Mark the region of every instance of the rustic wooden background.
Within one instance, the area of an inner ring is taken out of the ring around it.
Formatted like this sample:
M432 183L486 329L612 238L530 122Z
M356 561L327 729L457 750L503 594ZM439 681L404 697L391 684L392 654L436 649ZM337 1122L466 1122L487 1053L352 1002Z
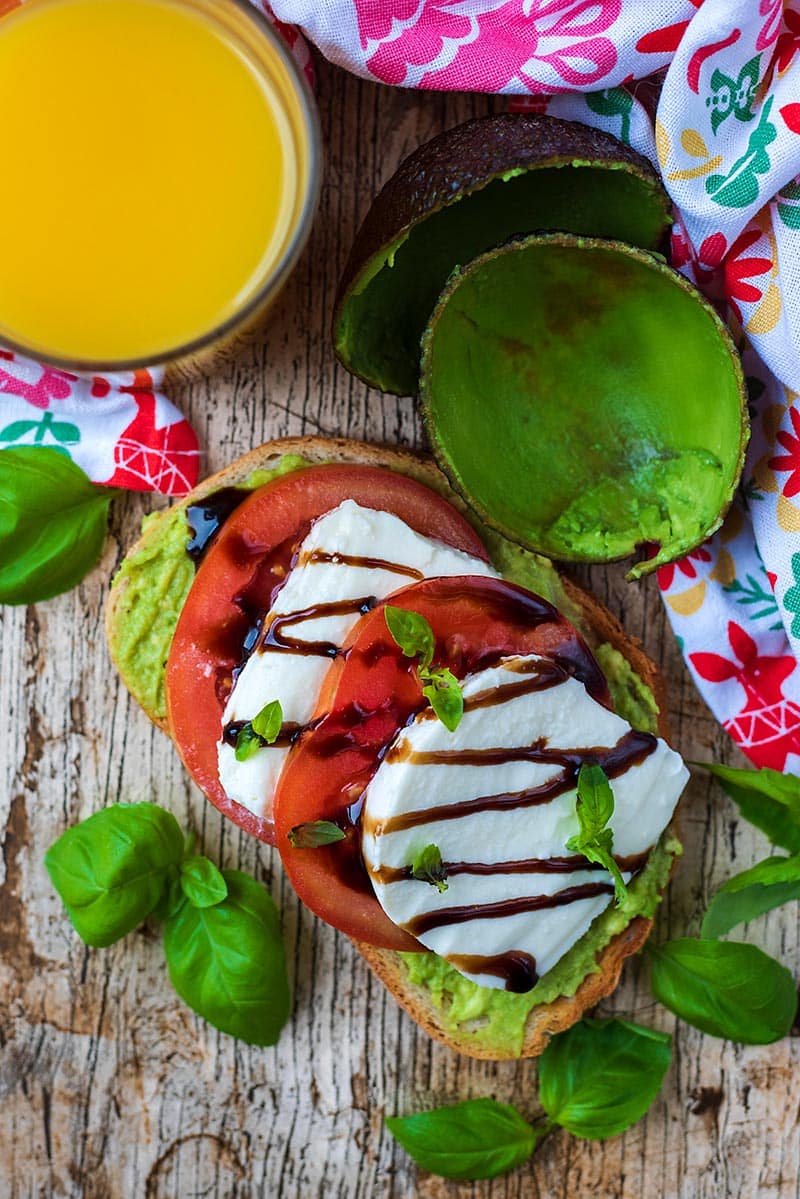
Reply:
M621 1199L762 1199L798 1195L800 1043L796 1037L765 1048L738 1048L681 1026L649 996L643 964L629 963L620 990L601 1007L675 1033L674 1059L662 1093L644 1122L609 1143L579 1142L559 1132L546 1141L530 1164L493 1182L459 1185L419 1173L383 1128L382 1118L479 1095L515 1102L529 1118L537 1114L534 1064L476 1064L429 1040L395 1005L345 939L300 909L270 850L223 821L191 784L167 738L151 726L115 677L104 645L102 621L109 580L154 499L131 497L115 505L102 563L74 593L28 609L0 609L0 710L9 714L0 759L5 884L0 907L0 1197L80 1196L86 1199L276 1197L562 1199L594 1196ZM381 397L347 375L332 357L328 328L336 281L359 220L375 190L412 148L442 129L496 105L484 97L414 94L365 84L321 63L318 92L327 154L321 209L308 249L263 341L214 379L188 385L176 396L208 447L209 471L265 439L290 433L337 434L419 446L422 430L412 401ZM221 863L249 871L269 886L282 912L294 997L294 1015L274 1049L253 1049L209 1028L179 1001L169 986L158 934L143 928L108 951L87 950L73 932L42 868L44 850L64 828L111 802L155 799L198 830L204 850ZM765 840L738 820L726 797L702 779L692 782L684 805L685 858L658 919L656 937L696 932L707 898L724 878L764 856ZM690 759L734 760L732 748L693 689L670 634L654 584L627 586L620 570L594 569L584 577L665 667L676 744ZM758 921L751 938L798 969L798 914L793 906Z

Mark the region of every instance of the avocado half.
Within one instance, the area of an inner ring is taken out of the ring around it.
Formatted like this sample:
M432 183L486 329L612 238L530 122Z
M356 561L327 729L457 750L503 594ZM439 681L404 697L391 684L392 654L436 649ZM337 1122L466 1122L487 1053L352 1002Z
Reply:
M658 248L670 224L670 200L648 161L610 135L583 125L541 115L505 113L464 123L422 145L408 157L376 197L356 237L337 294L333 325L335 352L345 367L374 387L400 396L418 391L420 340L438 296L453 268L516 235L551 230L618 239L643 248Z
M564 561L608 561L646 553L627 575L636 578L691 551L720 525L740 475L748 436L744 382L736 349L721 319L690 283L656 256L621 243L557 234L524 238L488 252L452 274L434 310L423 339L421 398L427 431L438 462L462 496L486 523L528 548Z

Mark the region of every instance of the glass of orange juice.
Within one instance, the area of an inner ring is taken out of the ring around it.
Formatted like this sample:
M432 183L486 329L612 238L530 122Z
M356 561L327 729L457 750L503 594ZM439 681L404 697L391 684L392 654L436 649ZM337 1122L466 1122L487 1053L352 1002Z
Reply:
M319 133L314 102L301 71L282 39L246 0L28 0L0 18L0 344L64 369L100 374L161 364L200 361L256 322L273 301L295 263L309 233L319 189Z

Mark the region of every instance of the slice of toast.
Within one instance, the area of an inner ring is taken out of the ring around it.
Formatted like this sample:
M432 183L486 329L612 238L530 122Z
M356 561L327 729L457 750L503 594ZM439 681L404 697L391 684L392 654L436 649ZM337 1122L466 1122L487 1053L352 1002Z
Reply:
M596 970L586 975L572 996L562 996L533 1008L527 1018L521 1052L510 1049L507 1043L463 1035L449 1027L441 1009L435 1005L428 989L411 981L401 955L360 942L353 942L401 1006L428 1034L464 1054L492 1060L539 1055L552 1035L570 1026L587 1010L615 989L625 959L639 950L650 932L652 920L638 914L601 949L596 959ZM341 438L300 437L277 440L256 448L204 481L176 506L149 519L143 533L125 560L143 559L156 550L169 520L174 521L175 508L183 510L218 489L244 484L256 471L273 470L289 455L300 456L307 464L348 463L380 466L412 477L443 495L480 529L480 524L451 489L431 458L403 449L372 445ZM658 732L667 739L668 733L663 678L638 641L627 635L618 621L594 597L563 576L560 582L568 600L568 616L577 622L590 647L608 643L625 658L640 681L653 693L658 710ZM124 681L152 721L168 732L167 718L149 701L142 700L136 680L115 651L124 639L125 624L138 600L134 571L123 569L114 580L106 609L106 628L111 654ZM162 654L165 662L169 646L168 629ZM192 573L187 572L187 591Z

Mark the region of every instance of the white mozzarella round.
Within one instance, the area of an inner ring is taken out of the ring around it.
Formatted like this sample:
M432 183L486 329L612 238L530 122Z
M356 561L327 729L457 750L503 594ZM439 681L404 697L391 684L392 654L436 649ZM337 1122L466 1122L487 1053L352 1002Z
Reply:
M540 977L553 967L612 900L610 875L605 870L568 867L561 873L511 870L501 864L571 857L566 841L579 832L574 785L548 801L526 806L519 794L544 785L561 775L564 766L550 762L511 761L487 765L423 760L425 755L493 749L523 749L540 743L546 750L609 749L631 732L631 725L595 701L580 682L563 674L555 685L514 696L487 706L469 706L479 696L520 683L526 671L534 672L546 661L535 656L511 658L464 680L465 715L453 734L426 709L399 735L367 788L363 815L363 853L377 898L392 922L413 932L423 944L447 959L479 956L491 958L512 952L530 954ZM669 821L689 775L680 757L662 740L654 738L652 752L610 781L616 806L610 823L615 857L643 854L654 846ZM495 866L493 873L452 871L444 892L427 882L398 876L386 882L387 874L403 872L430 843L438 848L443 862ZM610 890L537 910L488 917L480 911L487 905L548 896L595 884L605 884ZM439 924L417 934L413 922L456 908L470 908L469 918ZM501 987L506 983L501 976L461 971L483 985ZM492 797L510 795L509 806L500 810Z

